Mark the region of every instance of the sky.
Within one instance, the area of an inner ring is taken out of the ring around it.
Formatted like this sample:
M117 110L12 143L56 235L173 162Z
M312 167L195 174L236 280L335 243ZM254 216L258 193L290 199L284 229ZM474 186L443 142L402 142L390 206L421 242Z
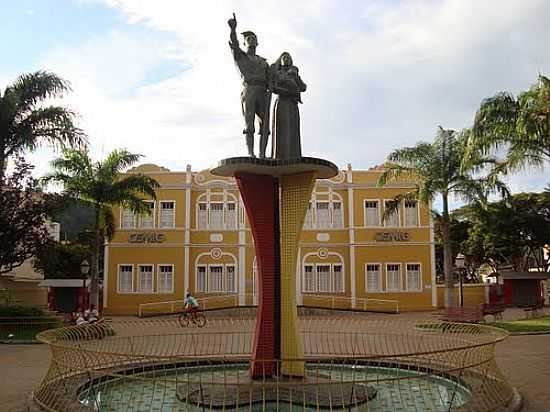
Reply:
M303 155L329 159L343 169L350 162L354 169L365 169L384 162L385 157L394 149L434 139L438 125L457 130L470 126L481 100L503 90L517 94L535 82L539 73L549 76L550 2L546 0L361 0L193 1L171 0L2 0L0 89L23 73L42 69L52 71L70 81L73 89L61 102L78 113L78 124L88 133L92 155L99 159L114 149L123 147L144 155L142 163L153 163L175 170L184 170L189 163L195 171L215 165L218 159L246 154L240 103L241 81L228 47L228 19L236 12L239 32L252 29L259 37L257 53L273 63L284 50L290 52L307 87L300 106ZM513 192L541 190L550 182L548 166L545 171L530 169L507 180ZM45 174L55 153L45 147L28 157L36 164L36 174Z

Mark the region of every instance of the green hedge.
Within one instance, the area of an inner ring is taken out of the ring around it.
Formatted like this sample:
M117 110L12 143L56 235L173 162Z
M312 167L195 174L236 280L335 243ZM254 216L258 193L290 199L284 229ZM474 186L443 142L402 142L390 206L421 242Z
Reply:
M42 309L38 307L21 305L12 305L0 304L0 317L53 317L48 313L47 313Z

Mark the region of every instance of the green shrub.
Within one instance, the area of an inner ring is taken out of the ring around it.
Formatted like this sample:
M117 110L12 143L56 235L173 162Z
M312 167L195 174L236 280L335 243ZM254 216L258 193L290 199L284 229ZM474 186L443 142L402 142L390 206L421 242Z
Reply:
M0 304L0 317L39 317L50 316L44 310L38 307L33 306L17 305L12 305Z

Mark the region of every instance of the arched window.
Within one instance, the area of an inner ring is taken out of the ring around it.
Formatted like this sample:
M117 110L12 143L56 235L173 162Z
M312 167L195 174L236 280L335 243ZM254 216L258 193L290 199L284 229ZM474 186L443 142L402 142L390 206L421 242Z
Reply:
M343 293L345 290L344 262L342 257L339 253L327 251L329 250L322 248L317 251L306 254L302 260L302 293Z
M202 253L196 258L195 265L195 291L201 293L236 293L238 289L238 282L237 278L238 268L237 258L233 254L224 252L220 248L215 248L208 252Z
M304 229L335 229L344 228L344 215L343 210L344 204L340 194L329 189L326 191L316 191L312 194L312 198L310 201L304 224Z
M198 197L196 204L196 228L200 230L236 230L238 227L238 197L231 193L224 190L215 191L209 190Z

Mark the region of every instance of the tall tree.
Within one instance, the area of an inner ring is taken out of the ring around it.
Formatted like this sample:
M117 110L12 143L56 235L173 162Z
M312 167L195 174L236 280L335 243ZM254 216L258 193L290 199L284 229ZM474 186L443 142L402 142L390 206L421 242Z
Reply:
M0 185L2 185L8 159L20 154L28 150L32 151L42 144L46 143L56 146L67 146L76 147L86 144L86 139L84 133L74 125L73 120L75 116L73 112L63 107L55 105L43 105L48 99L61 97L70 90L69 83L56 75L44 70L19 76L14 83L6 87L3 94L0 89Z
M395 150L388 156L385 170L379 179L378 184L382 186L389 182L406 178L415 182L415 189L407 193L397 196L392 204L393 208L397 208L402 199L414 199L431 206L432 201L439 195L442 203L442 211L440 220L443 245L445 290L445 307L453 306L453 290L454 286L452 245L451 240L449 198L453 194L468 202L474 201L485 202L489 193L496 191L507 193L507 187L495 177L487 178L476 178L472 176L494 161L493 158L480 155L471 160L469 170L464 171L461 164L466 148L466 139L464 134L439 127L434 143L419 143L415 146ZM392 213L392 208L385 210L385 215Z
M22 265L26 260L36 255L37 252L52 241L46 225L48 218L58 205L56 194L47 194L42 192L36 180L31 175L32 166L28 164L20 157L16 157L15 168L11 174L4 176L4 184L0 186L0 274L9 272L15 268Z
M540 167L550 160L550 79L540 74L538 83L533 85L530 89L519 94L516 99L510 92L501 92L492 97L483 100L476 114L474 124L471 130L468 146L467 156L475 158L478 153L488 153L492 151L505 150L505 156L503 161L498 163L494 171L500 173L510 173L529 166L535 166Z
M70 149L65 149L62 153L62 157L55 159L52 163L53 172L44 178L46 182L57 182L63 185L65 194L89 203L94 208L94 239L92 249L91 278L91 288L90 299L93 304L98 305L98 287L100 250L103 239L111 239L115 231L112 207L119 205L139 213L148 213L149 209L143 202L144 196L155 198L155 189L160 185L152 178L142 174L124 174L123 171L137 162L141 155L131 153L126 150L114 150L103 161L93 162L87 151Z
M545 193L522 193L514 195L505 201L493 202L484 208L476 207L471 208L469 218L472 224L468 231L468 239L465 243L467 252L478 250L482 251L484 263L488 264L494 271L498 271L501 266L509 266L519 272L534 269L544 272L550 270L550 257L544 257L543 248L550 244L550 192L546 191Z

